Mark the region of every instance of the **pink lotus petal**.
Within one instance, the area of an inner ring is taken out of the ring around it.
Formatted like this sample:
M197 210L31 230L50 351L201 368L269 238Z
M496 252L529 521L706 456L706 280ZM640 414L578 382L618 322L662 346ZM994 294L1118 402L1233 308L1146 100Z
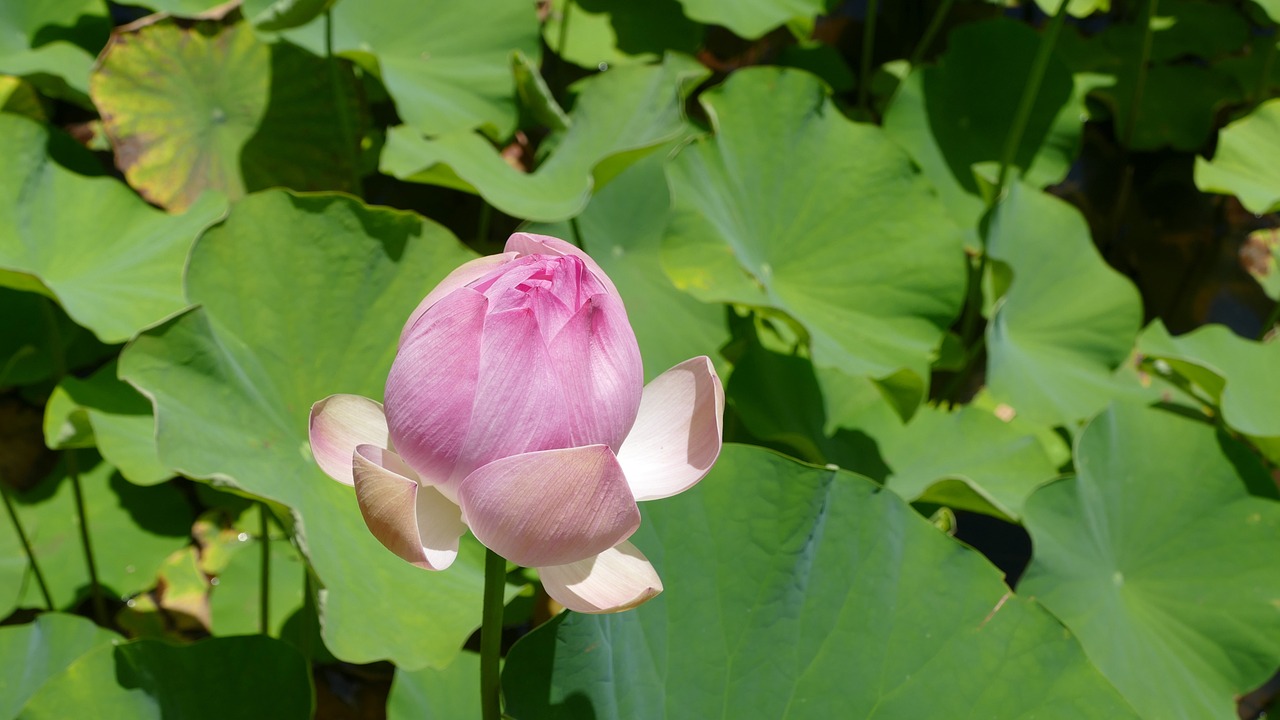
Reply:
M483 295L468 288L459 288L431 308L407 336L394 361L386 385L386 414L394 447L419 474L433 484L445 482L451 477L471 421L473 396L480 376L482 333L487 302Z
M636 339L619 301L611 295L601 293L590 298L559 332L548 349L552 363L564 392L562 401L568 410L573 445L607 444L616 453L634 423L643 388L643 366Z
M402 346L419 318L431 307L453 291L480 279L502 265L516 258L517 254L513 252L505 253L477 258L465 263L454 270L432 289L411 314L403 327L398 346Z
M361 512L371 533L386 547L404 560L424 569L442 570L450 566L458 555L459 539L467 529L461 520L460 508L432 487L419 485L413 478L413 471L395 453L370 445L361 445L355 454L354 471L356 494Z
M543 585L549 595L566 608L581 613L612 613L632 609L662 592L663 586L655 570L642 553L629 542L624 542L591 558L569 564L537 568Z
M617 456L637 501L668 497L686 490L705 476L718 457L721 447L724 392L720 381L709 359L702 356L681 363L651 381L644 389L636 421Z
M474 408L467 434L462 443L463 450L449 482L458 483L477 468L498 459L530 452L570 446L571 433L562 391L541 337L537 319L529 308L487 315L480 350L479 379L474 390ZM444 392L465 393L462 389L451 391L444 388Z
M537 452L499 459L476 470L459 485L459 498L467 524L483 544L514 563L528 567L563 565L595 556L625 540L639 527L640 515L621 470L611 450L602 444L585 447Z
M309 422L309 435L312 454L320 468L332 478L348 485L353 484L352 464L354 451L360 444L389 445L387 421L381 404L362 396L339 394L328 397L312 405Z
M514 251L523 255L538 254L558 256L575 256L582 260L595 277L607 288L609 293L621 299L616 287L601 267L587 253L570 243L556 237L520 232L510 236L504 249L508 252Z

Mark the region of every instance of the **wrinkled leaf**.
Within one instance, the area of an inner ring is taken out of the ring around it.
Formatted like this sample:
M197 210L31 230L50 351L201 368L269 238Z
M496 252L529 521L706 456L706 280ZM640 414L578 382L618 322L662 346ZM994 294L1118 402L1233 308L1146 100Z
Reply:
M343 135L342 114L350 124L359 112L345 67L332 79L328 63L288 43L263 44L249 26L232 16L230 20L187 22L168 20L134 26L114 35L93 76L91 90L121 168L130 184L148 199L175 212L189 207L210 187L235 199L250 191L280 185L300 190L352 188L358 140ZM335 79L342 97L335 101Z

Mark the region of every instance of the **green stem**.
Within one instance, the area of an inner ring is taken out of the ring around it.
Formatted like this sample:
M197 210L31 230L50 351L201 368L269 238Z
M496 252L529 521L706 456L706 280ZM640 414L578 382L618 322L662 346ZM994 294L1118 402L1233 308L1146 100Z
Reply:
M18 516L9 493L8 486L0 479L0 494L3 498L4 505L17 534L44 601L46 608L50 611L54 611L54 605L43 574L38 565L35 554Z
M324 11L324 32L325 54L335 108L335 113L342 145L345 149L351 172L352 193L358 196L362 196L362 181L360 169L360 159L359 140L356 136L347 96L343 88L339 61L333 51L333 26L332 9Z
M1140 46L1133 71L1134 85L1130 101L1129 111L1124 121L1119 139L1123 160L1121 179L1111 217L1109 248L1113 248L1119 235L1123 214L1132 190L1134 175L1134 167L1129 156L1129 152L1136 126L1145 86L1154 34L1151 27L1152 19L1157 11L1158 0L1149 0L1143 7L1140 22L1143 27L1143 40Z
M485 575L482 622L480 643L481 652L480 682L482 714L483 720L501 720L501 689L499 667L503 619L503 606L506 572L506 560L491 550L486 550Z
M923 35L913 51L909 61L910 67L914 68L919 65L941 29L942 25L949 13L954 0L942 0L933 16Z
M866 8L866 16L864 22L858 89L858 106L864 117L870 117L869 100L869 92L871 68L873 53L878 0L868 0Z
M489 239L492 215L492 207L484 198L480 198L481 208L478 220L477 237L477 248L484 248Z
M72 484L80 538L90 578L93 608L96 621L104 627L107 623L105 602L99 582L92 546L83 496L83 490L78 469L78 464L74 450L63 450L63 455L66 472ZM53 367L55 384L60 383L67 372L65 353L53 300L49 299L43 304L43 308L51 351L51 363Z
M1058 37L1067 15L1066 10L1069 0L1060 0L1060 4L1041 41L1015 115L1002 155L997 184L992 203L998 202L1004 191L1010 168L1014 163L1033 110Z
M571 240L574 245L580 249L584 249L582 235L577 216L569 219L569 225L571 232Z
M94 615L99 625L105 626L107 622L105 602L99 580L89 531L82 486L74 450L66 450L64 454L67 474L72 484L77 514L80 539L90 579Z
M270 512L265 504L261 504L259 509L260 513L260 535L261 551L260 584L260 633L266 635L270 633L270 531L269 518Z

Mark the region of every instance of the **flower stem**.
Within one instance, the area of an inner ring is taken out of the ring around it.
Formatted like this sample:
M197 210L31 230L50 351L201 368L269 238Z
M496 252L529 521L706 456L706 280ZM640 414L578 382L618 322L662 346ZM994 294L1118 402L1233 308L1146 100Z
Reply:
M260 579L260 620L259 625L261 634L268 635L270 630L270 559L271 555L270 540L269 510L265 504L260 504L260 530L261 556Z
M480 674L482 720L501 720L501 693L499 667L503 619L506 560L491 550L486 550L484 596L480 645L481 649Z
M955 0L942 0L920 40L913 51L909 61L910 66L913 70L920 64L941 28Z
M12 502L7 485L0 481L0 494L3 498L4 505L23 548L47 609L53 611L54 605L42 572L39 567L28 537L23 528Z
M90 579L92 602L95 618L99 625L107 626L106 608L101 585L99 581L88 525L88 520L84 501L82 485L78 470L78 465L74 450L64 450L66 472L72 484L77 513L80 538Z
M349 99L344 87L339 60L335 55L333 49L333 17L331 8L323 12L325 58L334 102L335 118L346 158L344 158L350 165L352 187L351 192L359 197L362 193L362 179L360 169L361 162L360 141L356 134L355 122L351 116Z

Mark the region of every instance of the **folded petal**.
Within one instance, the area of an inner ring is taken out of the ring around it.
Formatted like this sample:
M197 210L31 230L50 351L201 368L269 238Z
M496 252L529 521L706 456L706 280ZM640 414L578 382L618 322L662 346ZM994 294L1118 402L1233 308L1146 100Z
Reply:
M327 397L312 406L309 423L309 435L312 454L320 468L332 478L350 486L353 482L352 467L354 453L358 445L367 444L385 447L389 445L387 421L381 403L356 395L340 394Z
M595 556L625 540L639 527L640 515L617 461L607 445L535 452L501 459L477 469L460 484L458 498L468 525L483 544L514 563L528 567L563 565Z
M587 253L568 242L551 236L528 233L515 233L509 237L504 249L508 252L516 252L522 255L537 254L559 256L574 256L581 259L594 276L606 287L609 293L621 299L616 287L604 271Z
M370 445L361 445L355 453L354 480L360 510L372 534L386 547L404 560L424 569L442 570L450 566L457 556L460 538L467 528L461 521L460 508L433 487L420 485L413 477L413 471L395 453Z
M483 295L468 288L460 288L442 299L425 314L405 339L391 368L385 390L387 420L395 449L428 483L437 484L451 477L471 421L472 407L481 366L480 354L487 302Z
M637 501L668 497L688 489L706 475L720 453L725 392L709 359L702 356L681 363L651 381L644 389L635 423L618 453L618 458Z
M537 568L547 594L568 609L582 613L612 613L634 608L662 592L663 586L655 570L642 553L629 542L624 542L594 557L569 564Z
M410 315L403 328L398 345L402 346L419 318L433 305L453 291L482 278L500 266L516 258L516 253L511 252L477 258L467 262L455 269L431 290Z
M619 300L604 292L590 298L559 332L548 348L554 370L559 378L568 412L573 446L604 444L617 452L635 420L643 388L643 366L636 339Z
M459 483L474 470L497 459L524 453L571 446L568 410L535 316L531 310L522 308L487 315L480 349L479 378L475 386L474 406L462 451L449 483Z

